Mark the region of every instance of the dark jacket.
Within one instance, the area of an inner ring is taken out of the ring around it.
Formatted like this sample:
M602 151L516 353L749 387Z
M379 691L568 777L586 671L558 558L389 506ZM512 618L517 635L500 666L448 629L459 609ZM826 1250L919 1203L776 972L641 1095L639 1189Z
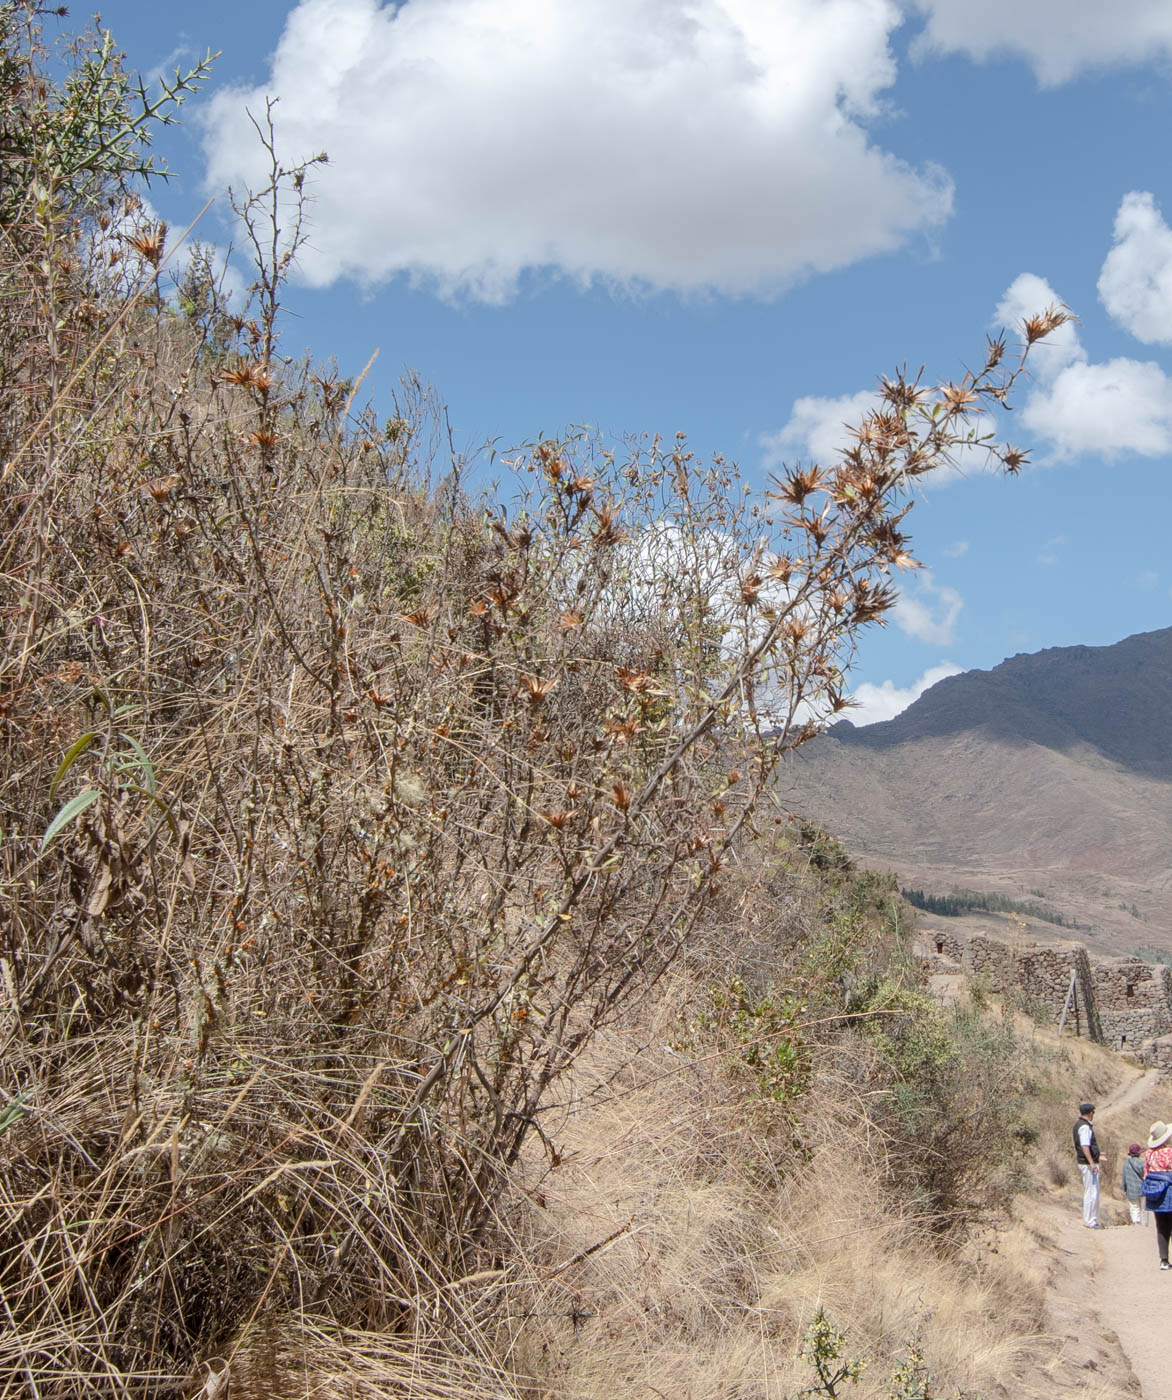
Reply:
M1079 1142L1079 1129L1085 1125L1091 1129L1089 1148L1092 1161L1097 1163L1100 1158L1100 1151L1095 1137L1093 1125L1088 1118L1080 1116L1076 1122L1073 1131L1075 1158L1078 1165L1087 1165L1086 1160Z

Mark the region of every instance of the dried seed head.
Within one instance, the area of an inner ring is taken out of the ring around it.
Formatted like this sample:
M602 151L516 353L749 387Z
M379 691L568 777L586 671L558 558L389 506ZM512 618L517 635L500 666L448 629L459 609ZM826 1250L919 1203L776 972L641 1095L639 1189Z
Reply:
M1023 329L1027 345L1031 345L1049 335L1055 330L1075 319L1068 309L1060 305L1051 305L1041 312L1023 322Z
M167 229L165 221L157 224L148 226L137 233L124 236L126 243L137 251L144 260L157 270L162 259Z

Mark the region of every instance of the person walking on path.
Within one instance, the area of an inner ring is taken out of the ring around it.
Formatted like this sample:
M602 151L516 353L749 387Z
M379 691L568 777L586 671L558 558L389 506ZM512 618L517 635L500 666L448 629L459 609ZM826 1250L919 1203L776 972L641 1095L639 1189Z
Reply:
M1169 1270L1169 1241L1172 1234L1172 1145L1168 1142L1172 1137L1172 1127L1161 1120L1151 1124L1144 1160L1144 1196L1147 1207L1155 1217L1160 1270Z
M1145 1219L1143 1190L1144 1172L1144 1161L1140 1144L1134 1143L1128 1147L1128 1154L1124 1161L1122 1171L1122 1188L1128 1200L1131 1224L1142 1225Z
M1100 1228L1099 1215L1100 1187L1100 1163L1102 1156L1094 1134L1093 1121L1095 1109L1093 1103L1083 1102L1079 1109L1080 1114L1073 1131L1075 1154L1083 1184L1083 1225L1089 1228Z

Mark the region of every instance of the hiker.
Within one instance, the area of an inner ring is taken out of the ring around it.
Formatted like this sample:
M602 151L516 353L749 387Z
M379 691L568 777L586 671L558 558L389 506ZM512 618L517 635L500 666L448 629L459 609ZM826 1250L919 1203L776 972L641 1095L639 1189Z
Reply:
M1083 1185L1083 1225L1089 1228L1101 1228L1099 1220L1100 1180L1099 1174L1102 1155L1096 1141L1093 1127L1094 1103L1084 1102L1079 1107L1080 1116L1075 1123L1073 1132L1076 1160L1078 1164Z
M1131 1143L1128 1148L1128 1154L1124 1161L1122 1171L1122 1189L1128 1200L1131 1224L1142 1225L1145 1220L1144 1210L1145 1206L1143 1192L1144 1170L1143 1150L1139 1143Z
M1155 1217L1160 1270L1167 1270L1171 1267L1169 1261L1169 1240L1172 1233L1172 1146L1168 1143L1172 1135L1172 1127L1161 1120L1150 1125L1148 1147L1144 1159L1144 1182L1143 1191L1146 1205Z

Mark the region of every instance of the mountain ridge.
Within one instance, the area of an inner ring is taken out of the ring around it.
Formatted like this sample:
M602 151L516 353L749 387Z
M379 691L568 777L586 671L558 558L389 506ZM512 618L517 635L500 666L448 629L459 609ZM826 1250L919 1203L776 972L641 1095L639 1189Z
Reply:
M971 671L942 679L894 719L863 727L842 723L795 754L779 775L779 795L789 808L826 826L859 856L897 870L903 883L943 893L960 885L1022 896L1043 890L1049 903L1099 931L1090 942L1111 953L1149 945L1172 950L1172 889L1168 853L1172 846L1172 758L1167 737L1172 721L1172 631L1171 627L1134 635L1107 646L1056 647L1013 656L987 671Z
M1152 747L1151 737L1172 718L1172 629L1137 634L1105 646L1052 647L1035 653L1018 653L988 670L969 671L941 679L894 719L833 733L841 742L879 749L913 739L981 728L1011 742L1030 741L1061 750L1081 741L1128 767L1172 779L1172 751ZM1119 706L1121 672L1126 678L1126 708Z

